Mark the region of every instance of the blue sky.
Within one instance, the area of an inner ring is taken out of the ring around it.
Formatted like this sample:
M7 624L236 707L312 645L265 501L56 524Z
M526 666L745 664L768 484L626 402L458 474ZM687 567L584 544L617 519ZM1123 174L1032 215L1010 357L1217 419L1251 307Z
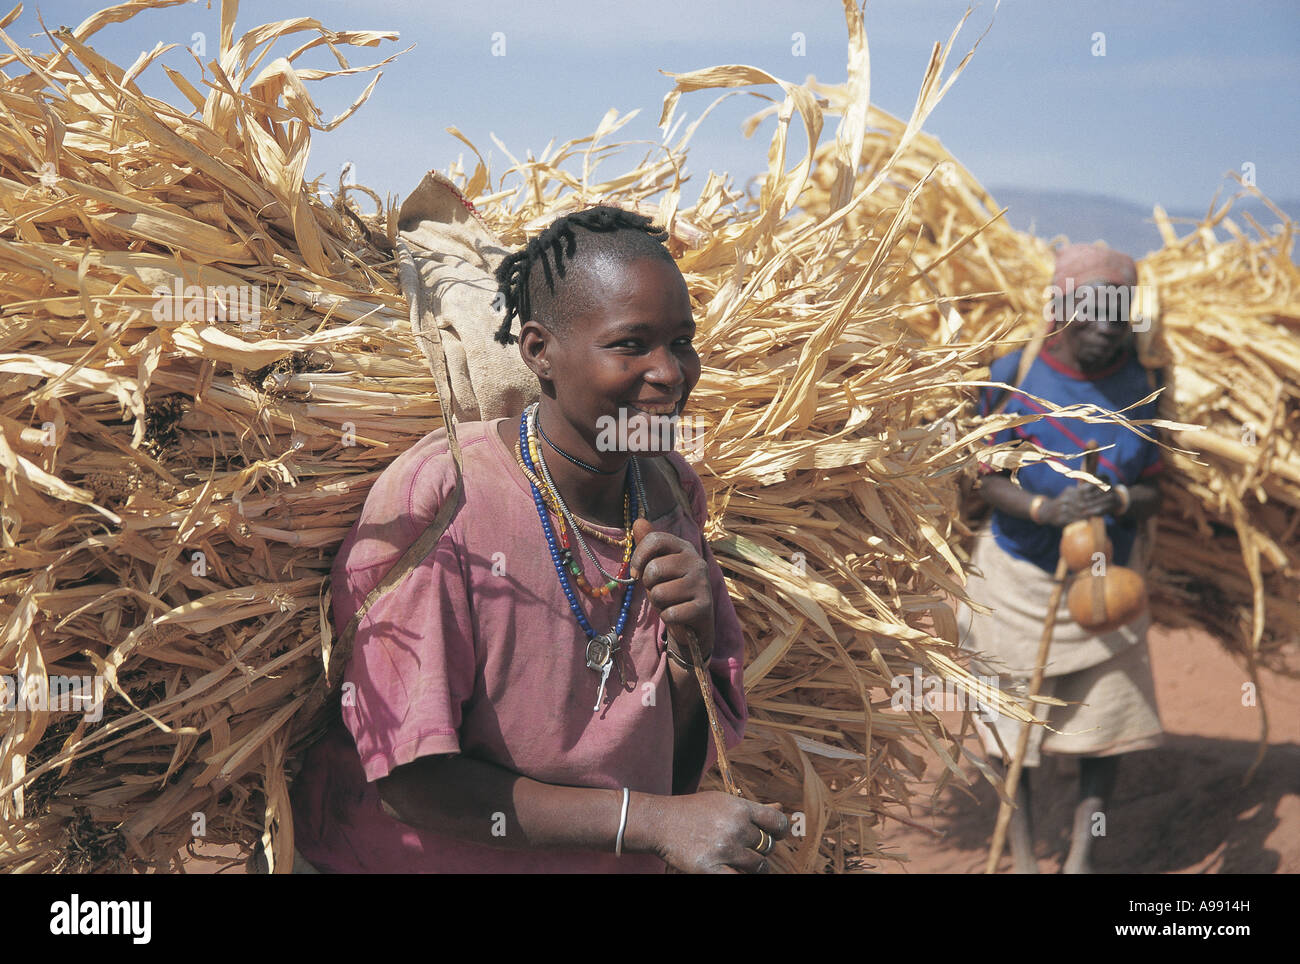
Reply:
M1300 195L1300 3L1233 0L1005 0L978 4L957 42L953 65L993 21L970 65L926 125L984 184L1095 192L1152 206L1204 208L1229 171L1251 162L1259 188L1280 199ZM383 55L416 44L388 68L368 104L334 134L317 136L308 172L334 182L344 160L356 163L357 180L384 193L406 194L426 169L441 168L466 150L443 130L456 125L492 160L495 175L507 165L489 136L494 133L516 156L592 132L607 108L642 111L620 135L657 140L659 107L672 82L658 70L684 71L725 63L749 63L790 81L840 82L844 76L845 34L842 6L834 0L604 3L576 0L421 2L417 0L251 0L241 6L236 30L291 16L314 16L333 29L397 29L402 40L383 47ZM945 40L967 8L966 0L867 0L866 17L872 64L872 102L897 115L909 114L933 42ZM764 168L771 120L746 142L739 123L763 103L737 96L712 113L695 138L689 166L700 184L710 169L730 171L739 185ZM211 59L219 30L219 2L148 12L98 35L93 45L123 65L157 42L189 44L194 32L204 32ZM44 48L34 13L39 10L48 26L74 25L105 2L35 2L7 32L24 44ZM328 118L344 108L366 86L366 76L314 83L312 92ZM696 117L717 95L705 91L685 96L679 110ZM156 66L145 89L177 99ZM179 49L165 60L193 77L198 66ZM794 56L791 36L803 33L806 55ZM505 34L505 56L492 55L495 33ZM372 51L358 51L353 64L382 59ZM1094 56L1098 32L1105 36L1105 56Z

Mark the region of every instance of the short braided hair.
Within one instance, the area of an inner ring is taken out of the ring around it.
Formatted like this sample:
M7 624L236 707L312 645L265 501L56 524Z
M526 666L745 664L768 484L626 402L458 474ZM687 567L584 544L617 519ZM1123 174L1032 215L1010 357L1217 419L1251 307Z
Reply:
M648 257L661 258L675 264L664 243L669 233L654 225L651 218L613 206L600 205L560 217L518 251L507 256L495 271L499 295L504 300L505 316L494 338L502 345L515 344L518 338L510 332L514 321L536 320L557 332L567 332L569 319L590 309L590 292L573 277L565 263L566 258L572 263L579 251L584 261L593 254L624 262ZM534 265L541 263L543 278L535 276ZM582 229L581 245L575 229Z

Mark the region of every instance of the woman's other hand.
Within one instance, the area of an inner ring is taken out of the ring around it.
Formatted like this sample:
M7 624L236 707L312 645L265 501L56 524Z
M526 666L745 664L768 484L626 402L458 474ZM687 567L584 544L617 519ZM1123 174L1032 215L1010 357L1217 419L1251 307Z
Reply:
M649 598L665 624L694 630L702 658L707 660L712 653L714 638L714 610L707 563L691 543L670 533L654 531L646 532L640 527L649 525L638 519L635 530L640 534L631 561L631 574L641 580ZM689 661L690 653L677 654Z
M768 858L757 849L764 839L760 831L777 840L787 838L791 822L780 810L719 791L705 791L682 796L654 798L657 804L639 829L652 837L649 849L670 865L686 873L767 873L770 869ZM634 831L629 825L629 840Z

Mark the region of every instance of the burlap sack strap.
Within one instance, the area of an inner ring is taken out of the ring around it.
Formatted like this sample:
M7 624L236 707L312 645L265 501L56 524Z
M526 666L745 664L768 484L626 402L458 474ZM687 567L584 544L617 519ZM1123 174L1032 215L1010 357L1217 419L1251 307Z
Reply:
M1024 381L1032 364L1042 349L1047 333L1043 331L1036 334L1027 345L1020 360L1014 380L1009 388L1004 388L1000 390L995 402L990 409L990 415L1001 414L1012 398L1014 393Z
M374 604L382 597L394 589L412 572L416 569L436 546L462 504L459 480L456 492L441 505L433 520L421 535L402 555L380 581L368 594L342 634L327 663L326 669L331 689L337 683L332 672L340 669L350 655L359 624Z
M426 529L368 594L334 645L322 644L326 689L332 692L341 681L341 673L349 658L360 622L379 599L396 587L417 568L437 544L464 502L462 458L450 405L443 404L440 408L454 465L455 486L449 498L443 503ZM431 317L431 310L422 298L419 274L408 246L399 238L396 243L401 283L409 304L412 330L424 341L429 364L439 399L451 399L450 381L439 328Z

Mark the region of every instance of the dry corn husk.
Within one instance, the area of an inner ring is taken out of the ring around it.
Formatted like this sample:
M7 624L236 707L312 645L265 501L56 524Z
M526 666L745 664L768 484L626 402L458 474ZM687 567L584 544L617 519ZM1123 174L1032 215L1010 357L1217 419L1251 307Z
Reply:
M277 862L293 849L283 783L289 742L302 739L318 705L325 579L332 551L354 520L369 485L391 458L426 432L439 410L428 370L409 352L405 306L386 255L357 240L351 219L321 203L303 179L311 129L327 129L303 81L351 71L343 52L396 39L390 33L330 31L311 18L281 22L234 38L235 3L222 6L219 58L206 66L216 85L207 89L168 71L181 95L178 108L141 94L133 78L163 51L155 48L124 72L87 46L95 32L157 4L124 4L54 33L62 53L36 56L0 33L11 54L0 59L0 304L0 460L5 476L0 533L0 674L102 674L111 688L101 722L45 711L4 714L0 735L0 867L8 871L166 869L195 838L250 845L265 836ZM254 288L261 300L259 331L222 321L221 292L168 319L155 317L154 289L176 284ZM325 43L342 61L338 72L295 71L293 60ZM281 36L301 41L295 53L263 63L261 53Z
M289 20L234 37L235 3L223 4L213 87L172 74L180 107L143 95L132 80L159 51L143 56L128 72L94 54L96 30L163 4L129 3L55 34L62 51L35 56L2 35L13 55L0 61L0 672L102 674L113 690L102 721L32 711L7 715L0 738L0 867L8 871L177 869L201 818L206 841L267 849L273 870L288 871L294 853L285 768L321 729L330 697L320 664L332 645L326 578L333 554L382 468L440 421L434 379L416 351L382 213L363 219L342 185L331 208L303 180L311 129L326 129L304 84L352 68L342 52L396 39L374 31L332 32L313 19ZM960 665L948 602L963 585L959 480L980 457L1013 467L1039 454L972 445L984 433L1022 420L1003 415L988 426L959 418L997 336L933 345L914 329L957 327L992 314L997 257L969 227L943 229L934 237L949 258L917 261L924 211L944 204L932 177L900 195L895 184L930 164L937 145L918 130L961 64L940 82L953 41L936 51L908 123L846 105L833 144L817 147L835 104L865 105L866 37L855 5L845 4L850 33L849 82L834 95L747 67L721 67L679 76L664 105L662 149L623 174L598 180L597 164L630 116L611 111L593 135L516 163L494 183L490 170L451 169L504 242L516 244L562 211L598 200L639 207L671 229L699 326L704 372L692 412L709 427L696 463L709 494L709 523L749 644L746 676L752 723L736 756L741 782L757 798L803 813L804 832L776 855L780 867L841 870L886 855L881 815L906 804L931 748L954 774L966 750L932 715L889 708L890 681L919 665L972 693L977 682ZM694 126L675 117L680 94L709 87L759 86L777 92L770 167L756 198L712 173L691 205L682 200L682 170ZM254 285L263 300L259 330L200 316L158 318L156 285ZM308 36L297 52L325 43L340 58L339 72L297 70L295 56L263 61L276 39ZM788 163L787 136L793 122L810 135L808 156ZM980 694L1009 713L1024 716L997 691Z
M1156 562L1162 573L1156 611L1171 623L1190 619L1212 628L1237 651L1282 669L1282 647L1300 638L1300 355L1300 270L1292 261L1296 224L1274 207L1281 224L1271 233L1246 216L1249 232L1233 221L1231 200L1212 206L1204 220L1180 239L1162 209L1154 213L1166 246L1140 262L1140 271L1157 288L1162 309L1169 396L1162 400L1161 414L1207 428L1193 438L1175 433L1174 443L1195 453L1195 458L1176 454L1162 486L1167 504ZM1241 556L1242 569L1225 572L1224 559Z

